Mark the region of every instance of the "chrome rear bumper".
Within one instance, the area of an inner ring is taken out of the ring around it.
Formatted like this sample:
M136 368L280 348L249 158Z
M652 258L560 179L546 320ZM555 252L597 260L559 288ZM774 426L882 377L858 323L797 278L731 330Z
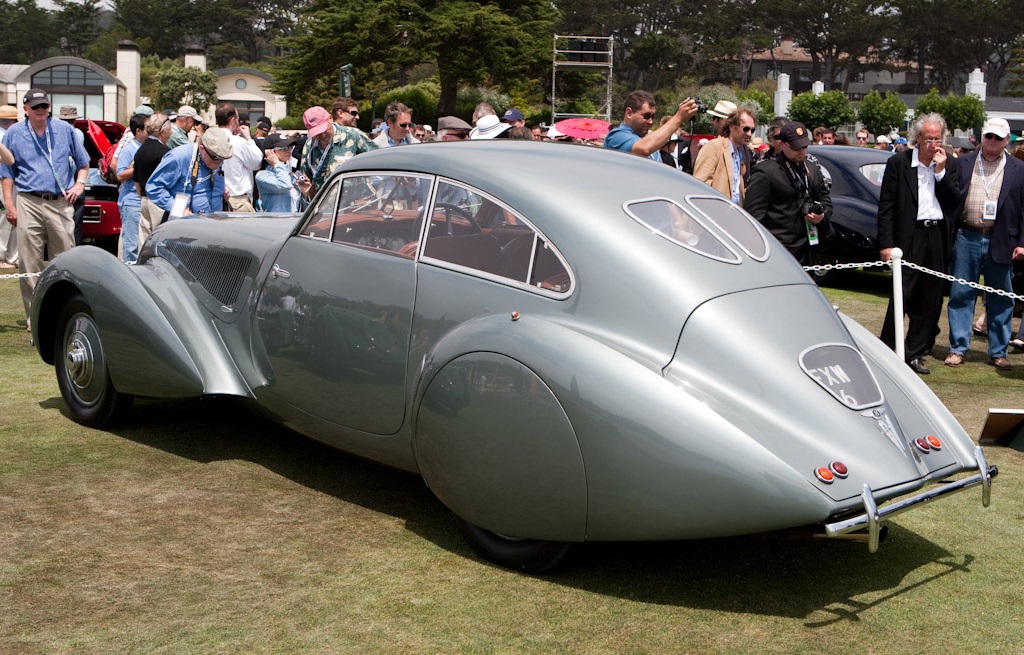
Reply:
M946 483L915 496L903 499L879 509L871 490L865 483L861 495L865 513L851 518L825 525L826 536L834 537L867 528L869 552L878 551L880 523L884 520L905 512L915 507L926 504L943 497L978 485L982 486L982 505L987 508L990 504L991 488L991 481L999 473L996 466L989 467L980 447L976 447L975 456L979 473L966 478Z

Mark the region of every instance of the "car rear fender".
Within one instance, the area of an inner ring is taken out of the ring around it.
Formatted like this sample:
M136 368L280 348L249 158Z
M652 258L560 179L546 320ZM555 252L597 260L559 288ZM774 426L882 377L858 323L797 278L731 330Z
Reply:
M213 320L199 305L188 287L166 262L154 260L147 266L126 266L115 257L97 248L83 245L60 255L42 273L33 302L32 324L40 355L46 363L54 364L54 344L59 327L57 323L66 301L75 294L81 294L93 313L104 348L113 385L122 393L155 397L192 397L207 394L249 395L248 390L227 354Z
M463 517L508 536L572 541L691 538L737 534L810 524L823 520L836 508L784 463L654 369L568 325L537 316L513 317L505 314L467 322L441 339L425 359L414 407L414 450L429 485L442 475L455 477L439 495L448 504L445 496L456 483L478 517ZM498 480L511 478L546 491L525 496L531 501L489 516L491 489L480 490L462 479L480 479L476 467L484 460ZM525 531L526 516L534 517L534 525L544 525L553 503L557 504L564 533ZM487 391L522 398L518 411L508 406L491 413ZM467 436L459 443L432 444L443 423ZM508 443L487 443L496 438L521 440L526 445L514 458L508 457ZM586 495L585 533L579 535L579 493ZM442 470L457 454L466 461L454 469ZM529 373L514 373L516 363ZM557 466L547 459L554 452Z

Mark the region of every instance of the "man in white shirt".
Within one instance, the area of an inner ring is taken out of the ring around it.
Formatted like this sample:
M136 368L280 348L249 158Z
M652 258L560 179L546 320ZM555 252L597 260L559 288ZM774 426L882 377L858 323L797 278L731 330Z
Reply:
M231 133L230 141L234 155L222 163L222 167L225 183L225 209L234 212L256 212L252 202L254 173L260 169L263 153L252 137L248 124L243 124L233 103L227 102L219 102L215 112L216 125Z

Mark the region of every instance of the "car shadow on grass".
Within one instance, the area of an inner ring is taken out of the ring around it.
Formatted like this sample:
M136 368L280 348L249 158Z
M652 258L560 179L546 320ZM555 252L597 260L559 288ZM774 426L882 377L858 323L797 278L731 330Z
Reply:
M540 578L552 584L643 603L807 619L809 628L846 620L857 620L862 612L930 581L949 574L969 572L970 555L959 562L939 546L897 524L890 524L890 534L878 553L870 555L865 544L856 542L795 540L783 535L673 542L589 543L576 546L564 566ZM478 558L461 537L449 512L429 491L419 476L364 460L303 437L258 416L231 399L211 398L168 402L139 399L124 425L108 431L122 438L200 463L236 460L251 462L310 489L404 521L407 529L440 548L488 567L494 566ZM53 397L40 405L67 413L61 400Z

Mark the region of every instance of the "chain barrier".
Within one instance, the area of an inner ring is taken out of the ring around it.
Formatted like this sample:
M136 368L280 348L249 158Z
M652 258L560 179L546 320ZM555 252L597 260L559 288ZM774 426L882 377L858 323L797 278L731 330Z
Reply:
M37 277L41 274L39 273L14 273L12 274L0 274L0 279L15 279Z
M935 276L950 282L967 286L984 292L1017 300L1024 301L1024 296L1007 291L986 286L982 284L932 270L928 268L906 260L902 260L901 265L928 274ZM884 266L891 268L891 262L874 261L876 262L853 263L807 266L802 268L808 272L823 272L831 270L838 270Z

